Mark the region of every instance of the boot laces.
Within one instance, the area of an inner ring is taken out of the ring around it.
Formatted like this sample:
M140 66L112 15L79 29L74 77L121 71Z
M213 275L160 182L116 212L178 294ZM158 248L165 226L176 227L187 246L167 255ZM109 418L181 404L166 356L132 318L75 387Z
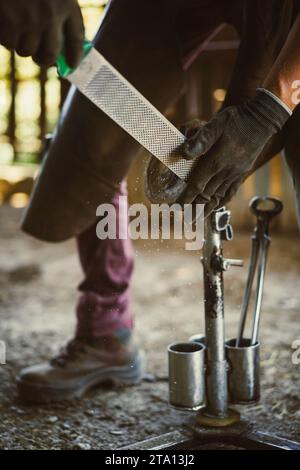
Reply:
M62 367L66 366L67 363L75 360L79 358L81 354L86 351L86 341L82 338L75 338L70 341L67 344L64 348L62 348L58 355L54 356L51 360L51 365Z

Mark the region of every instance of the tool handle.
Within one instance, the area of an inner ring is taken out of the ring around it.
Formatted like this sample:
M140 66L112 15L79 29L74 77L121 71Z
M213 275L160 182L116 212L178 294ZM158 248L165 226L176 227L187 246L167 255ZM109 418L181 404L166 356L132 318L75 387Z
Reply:
M255 215L259 218L268 218L269 220L277 215L282 211L283 207L283 203L279 199L271 197L265 196L267 197L260 197L256 196L252 198L249 204L250 209L254 215Z
M254 312L253 319L251 341L251 345L255 345L257 343L258 339L259 326L261 313L262 302L263 298L264 283L267 261L268 250L270 243L270 239L264 239L263 244L260 248L259 260L258 267L257 286L256 291Z
M69 76L76 69L72 69L67 63L64 53L63 51L58 57L56 63L58 73L60 77L65 78ZM94 45L89 41L85 39L83 43L83 49L82 60L86 57Z
M252 244L251 249L250 262L246 284L242 304L241 313L236 341L236 347L239 347L242 339L243 339L246 322L248 313L251 294L258 261L259 249L259 243L256 238L252 238Z

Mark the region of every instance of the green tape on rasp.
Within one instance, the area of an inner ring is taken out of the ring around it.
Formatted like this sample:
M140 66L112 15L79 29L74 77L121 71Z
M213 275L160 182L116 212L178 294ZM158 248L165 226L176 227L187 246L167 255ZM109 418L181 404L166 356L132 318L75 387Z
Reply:
M64 53L61 53L57 59L56 64L58 72L59 76L63 78L69 77L68 76L72 73L76 70L68 66ZM92 49L93 45L90 41L86 40L84 40L83 47L83 51L82 60L87 56L91 49Z

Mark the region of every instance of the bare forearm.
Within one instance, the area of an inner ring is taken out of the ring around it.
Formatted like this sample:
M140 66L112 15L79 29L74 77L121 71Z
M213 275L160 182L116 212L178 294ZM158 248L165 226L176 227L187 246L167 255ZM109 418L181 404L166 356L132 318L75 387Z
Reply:
M286 42L273 66L263 84L263 87L274 93L279 98L292 110L295 108L298 103L297 96L299 97L300 93L297 94L296 88L300 89L300 14L299 14L291 30Z

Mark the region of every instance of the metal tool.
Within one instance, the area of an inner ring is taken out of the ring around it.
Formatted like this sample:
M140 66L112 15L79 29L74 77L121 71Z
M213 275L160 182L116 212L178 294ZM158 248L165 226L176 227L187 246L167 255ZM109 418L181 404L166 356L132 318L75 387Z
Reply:
M201 344L191 342L183 343L172 343L168 348L169 368L169 401L171 405L182 410L197 410L204 406L205 396L205 346Z
M242 260L228 260L223 257L222 240L232 238L233 231L230 225L231 212L224 207L210 215L205 222L205 240L203 248L203 255L202 260L204 275L205 317L205 332L207 351L206 391L207 403L205 408L197 419L201 424L217 426L224 426L229 425L239 420L239 415L235 411L228 408L228 395L227 378L228 370L225 352L225 348L223 282L223 272L233 265L242 266Z
M195 420L193 417L175 431L124 447L119 450L200 450L207 449L206 444L212 450L212 445L221 446L222 450L234 445L236 449L267 450L300 450L300 443L295 442L255 430L252 424L244 420L239 420L239 415L228 408L227 376L228 372L227 364L224 353L224 324L223 271L231 264L241 266L241 260L232 260L227 264L222 252L222 239L231 239L233 231L229 228L230 222L230 212L224 208L208 217L205 229L205 242L203 254L206 329L205 336L200 334L189 339L206 346L207 375L206 380L207 406L199 412ZM240 348L235 348L235 340L227 345L231 348L240 352L234 359L236 370L244 368L244 352L240 353L241 349L246 349L247 360L251 366L257 364L259 343L251 347L249 340L242 344ZM254 378L252 382L253 388L244 389L245 382L239 383L240 378L236 375L237 391L239 391L238 399L244 398L245 402L249 402L251 398L256 399L259 392L257 388L259 382ZM254 377L258 370L256 366L253 371ZM248 393L252 391L252 396Z
M240 346L236 348L236 339L231 339L226 342L225 347L227 360L229 365L228 380L228 385L229 399L230 403L245 404L256 403L260 398L260 343L256 341L255 345L251 345L251 339L244 339L240 342Z
M262 301L268 251L271 240L269 233L269 225L271 220L283 210L283 204L279 199L270 197L253 197L249 204L250 209L257 218L257 223L252 236L252 244L249 271L242 304L240 321L236 341L236 346L239 347L244 334L247 317L254 279L256 272L258 266L257 282L251 339L251 346L257 342Z
M139 143L166 166L182 180L187 180L197 160L186 160L182 158L181 147L185 140L185 136L171 123L124 77L96 50L90 42L86 41L84 45L84 57L80 65L74 70L70 69L66 64L64 56L60 56L57 62L58 73L74 85L91 101L102 111L112 119Z

